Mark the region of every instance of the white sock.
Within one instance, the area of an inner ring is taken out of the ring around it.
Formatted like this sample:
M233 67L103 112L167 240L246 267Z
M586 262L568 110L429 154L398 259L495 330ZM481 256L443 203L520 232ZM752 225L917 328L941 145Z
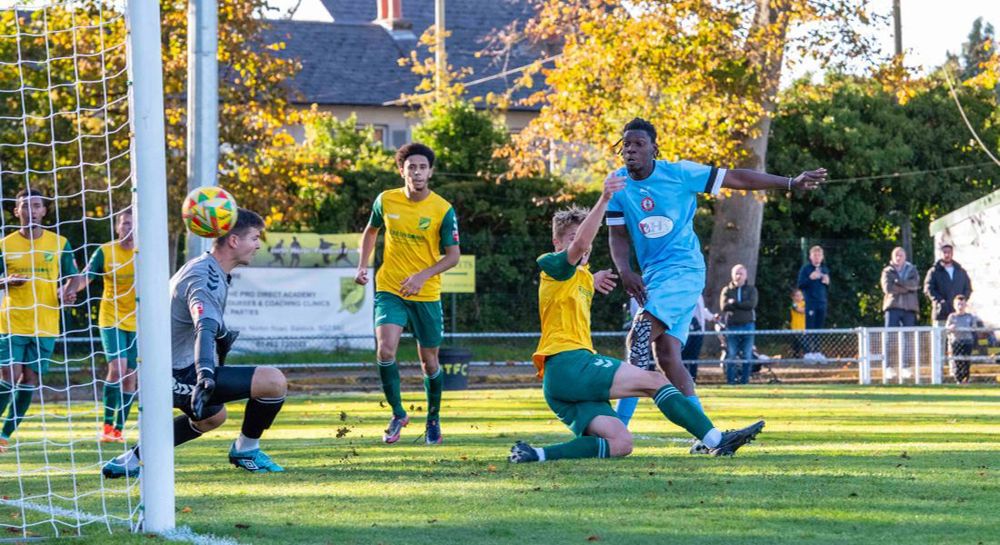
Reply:
M259 439L251 439L241 433L236 441L235 449L239 452L245 452L259 448Z
M545 461L545 453L543 448L536 447L532 447L535 451L537 453L539 460L537 461L541 462Z
M114 458L115 463L124 467L128 470L132 470L138 467L140 463L140 458L136 454L135 450L130 450Z
M717 428L713 428L702 438L702 442L709 448L714 448L718 446L721 442L722 434Z

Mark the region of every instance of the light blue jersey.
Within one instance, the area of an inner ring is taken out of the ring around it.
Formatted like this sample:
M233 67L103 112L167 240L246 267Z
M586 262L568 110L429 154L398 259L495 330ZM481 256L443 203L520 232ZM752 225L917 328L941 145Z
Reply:
M639 181L631 179L624 167L614 173L628 177L625 188L614 195L609 203L606 214L607 226L627 226L648 293L644 308L668 327L668 333L685 343L692 313L705 284L705 263L694 228L693 221L697 206L697 194L702 192L716 195L721 188L726 170L687 161L672 162L656 161L653 173L646 179Z

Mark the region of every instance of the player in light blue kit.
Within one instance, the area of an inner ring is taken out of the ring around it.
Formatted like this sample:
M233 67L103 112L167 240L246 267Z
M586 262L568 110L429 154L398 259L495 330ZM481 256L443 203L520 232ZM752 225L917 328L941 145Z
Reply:
M608 206L606 214L611 255L627 293L642 305L641 311L636 313L627 340L627 358L630 363L644 369L655 369L657 362L672 384L700 408L691 376L681 363L681 349L687 338L689 326L698 298L705 286L705 263L693 225L698 193L718 194L721 188L740 190L793 189L816 189L826 178L826 169L807 171L795 177L781 177L746 169L726 169L685 161L672 162L657 160L656 128L646 120L635 118L624 127L620 153L626 165L615 174L628 176L625 189L615 194ZM630 262L633 245L642 276L633 270ZM634 403L624 402L621 408L634 410Z

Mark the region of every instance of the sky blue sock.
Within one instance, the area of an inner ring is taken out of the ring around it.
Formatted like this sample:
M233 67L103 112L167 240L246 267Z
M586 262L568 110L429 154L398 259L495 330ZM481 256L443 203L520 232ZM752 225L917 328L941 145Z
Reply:
M616 410L618 417L625 425L627 427L637 407L639 398L635 397L628 398L620 398L616 406Z

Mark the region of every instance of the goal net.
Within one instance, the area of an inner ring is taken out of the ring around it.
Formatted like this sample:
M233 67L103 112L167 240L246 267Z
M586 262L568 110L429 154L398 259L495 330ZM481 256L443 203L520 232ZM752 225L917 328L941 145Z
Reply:
M0 541L80 535L138 528L143 510L138 478L104 479L102 464L133 446L138 439L139 401L138 397L135 241L133 234L134 185L129 30L126 0L0 0L0 181L2 196L0 349Z

